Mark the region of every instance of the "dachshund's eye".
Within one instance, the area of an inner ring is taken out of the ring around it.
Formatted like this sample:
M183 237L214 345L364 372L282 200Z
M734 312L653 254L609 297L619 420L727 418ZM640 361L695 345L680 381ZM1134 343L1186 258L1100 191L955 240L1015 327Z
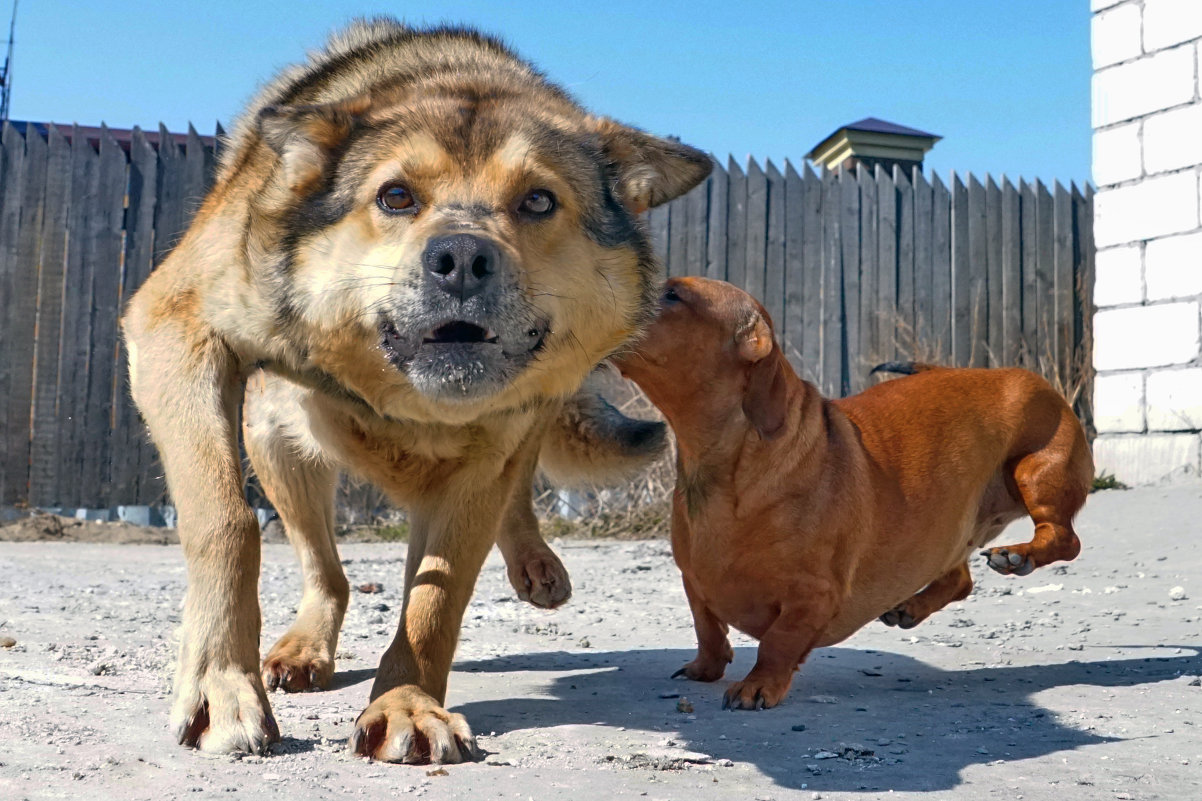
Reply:
M382 210L389 213L416 212L416 200L410 189L403 184L396 182L389 182L380 187L377 197L377 203Z
M664 302L669 304L679 302L681 299L674 288L668 288L663 295Z
M519 211L530 217L540 218L548 215L555 209L556 201L552 193L543 189L536 189L526 194L519 205Z

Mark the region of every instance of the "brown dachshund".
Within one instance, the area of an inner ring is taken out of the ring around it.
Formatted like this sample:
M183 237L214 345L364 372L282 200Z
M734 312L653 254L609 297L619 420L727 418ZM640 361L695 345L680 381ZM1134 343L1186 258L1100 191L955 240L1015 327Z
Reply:
M1071 522L1086 500L1094 471L1085 433L1065 400L1043 378L1023 369L946 369L917 365L883 365L887 371L915 373L840 400L828 400L796 375L774 340L772 323L763 307L746 293L724 282L682 277L667 282L659 315L636 350L618 360L620 371L639 385L666 416L677 437L679 457L672 521L672 544L693 616L699 645L698 656L676 673L701 682L718 680L734 656L726 634L730 625L760 640L755 667L725 692L724 706L749 709L776 706L788 691L794 672L813 648L839 643L874 618L906 629L971 592L970 553L992 541L1009 522L1028 514L1036 526L1031 542L982 550L991 569L1021 576L1051 562L1074 559L1081 548Z

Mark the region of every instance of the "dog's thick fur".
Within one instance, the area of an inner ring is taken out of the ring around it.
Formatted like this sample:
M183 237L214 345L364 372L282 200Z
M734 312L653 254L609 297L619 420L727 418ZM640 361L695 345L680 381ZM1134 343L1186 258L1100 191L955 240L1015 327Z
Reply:
M553 468L569 470L576 454L593 473L620 470L657 452L664 431L627 422L579 388L595 365L638 333L653 312L658 269L638 213L686 192L708 174L712 161L701 152L589 114L496 40L462 29L413 30L387 19L355 24L262 90L232 132L214 186L180 244L133 298L123 319L133 395L159 448L178 516L189 576L171 722L181 742L210 751L261 750L278 735L264 686L293 690L328 686L349 590L334 545L333 492L339 469L349 469L377 483L410 511L412 530L400 624L351 739L354 752L384 760L454 762L477 754L465 719L443 709L447 679L463 612L487 551L498 540L519 593L540 606L561 604L570 589L562 565L539 536L529 498L532 476L545 442ZM236 419L244 398L243 435L251 462L302 560L305 590L293 625L259 664L259 528L243 497Z
M1071 523L1090 491L1093 467L1085 433L1065 400L1041 377L1022 369L943 369L911 364L883 365L889 371L913 374L831 402L798 378L774 340L771 322L760 303L725 282L688 278L668 281L660 315L635 351L617 362L663 412L677 437L679 458L671 541L693 615L699 644L698 656L679 672L694 680L717 681L733 656L726 634L730 625L760 640L757 662L748 675L725 691L725 704L735 708L771 707L785 696L797 667L813 648L836 644L873 619L908 628L971 591L968 555L995 539L1009 522L1028 514L1036 525L1032 542L983 550L989 566L1002 573L1024 575L1050 562L1076 558L1080 545Z

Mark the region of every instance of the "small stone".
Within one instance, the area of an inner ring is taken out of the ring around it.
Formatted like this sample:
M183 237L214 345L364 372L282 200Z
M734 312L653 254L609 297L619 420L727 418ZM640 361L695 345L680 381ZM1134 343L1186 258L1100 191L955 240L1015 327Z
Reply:
M5 648L10 648L14 647L18 643L15 639L9 636L0 636L0 647Z
M837 758L839 755L831 751L825 750L821 750L814 754L814 759L823 760L828 759Z
M377 582L370 582L362 584L356 586L356 590L361 593L370 594L374 594L382 592L384 588L383 585Z
M686 698L681 697L676 704L676 712L687 714L694 712L694 705Z
M806 724L796 724L790 727L793 732L802 732L806 730Z
M1197 687L1202 687L1202 677L1198 677L1190 681L1188 686Z
M1183 586L1174 586L1169 592L1170 601L1179 601L1186 600L1188 596Z
M680 697L680 694L676 692L663 692L665 693L660 693L658 697L662 699L675 699Z
M734 763L732 760L725 758L716 761L716 765L720 767L732 767Z
M111 672L111 666L106 660L98 660L88 665L88 671L93 675L99 675L106 674Z
M578 641L578 646L581 648L586 649L591 647L591 642L587 637L583 637Z

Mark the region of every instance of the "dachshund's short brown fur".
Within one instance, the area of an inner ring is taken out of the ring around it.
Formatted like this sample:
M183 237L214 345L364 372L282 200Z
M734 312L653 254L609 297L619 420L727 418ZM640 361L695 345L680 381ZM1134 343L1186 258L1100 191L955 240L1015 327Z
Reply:
M699 646L697 657L679 672L694 680L717 681L733 657L726 633L730 625L760 640L756 665L725 692L725 704L735 708L772 707L785 696L795 670L813 648L839 643L874 618L908 629L972 590L968 556L994 540L1009 522L1028 514L1036 525L1032 541L983 550L989 566L1001 573L1024 575L1048 563L1076 558L1080 545L1071 523L1088 495L1094 469L1085 433L1066 401L1043 378L1023 369L947 369L916 365L891 365L891 370L915 373L841 400L828 400L796 375L774 340L771 320L759 302L727 283L697 278L669 280L659 314L637 349L617 362L666 416L677 437L679 458L671 541L693 615Z

